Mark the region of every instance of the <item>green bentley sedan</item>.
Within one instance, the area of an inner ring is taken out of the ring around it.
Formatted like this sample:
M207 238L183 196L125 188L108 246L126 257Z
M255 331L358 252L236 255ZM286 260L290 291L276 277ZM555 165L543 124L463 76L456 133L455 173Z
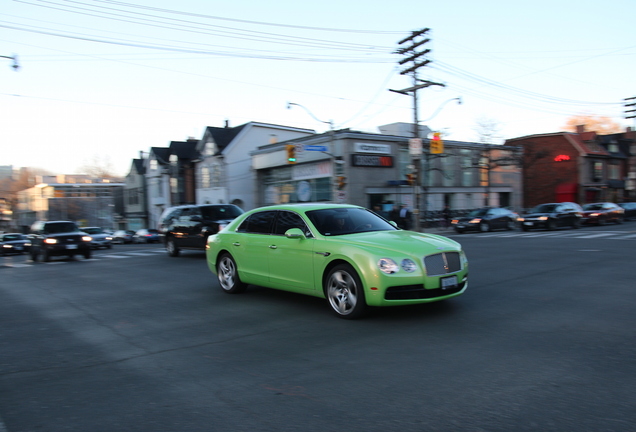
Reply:
M351 205L325 204L291 204L258 208L241 215L217 234L210 236L206 247L206 256L209 269L218 276L220 286L226 293L241 293L250 284L326 298L332 310L339 318L352 319L362 316L370 307L408 305L444 300L461 295L467 288L468 262L460 244L443 236L403 230L368 209Z

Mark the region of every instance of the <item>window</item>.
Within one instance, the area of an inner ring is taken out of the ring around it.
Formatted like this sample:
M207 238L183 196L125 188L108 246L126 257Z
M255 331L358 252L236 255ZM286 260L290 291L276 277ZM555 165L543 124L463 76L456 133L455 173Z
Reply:
M294 228L299 228L304 233L306 237L311 237L311 231L307 227L305 223L301 217L296 213L288 211L279 211L274 231L274 234L280 235L284 235L287 230Z
M609 165L609 170L608 174L610 179L616 180L620 179L620 166L618 161L611 161Z
M276 215L276 211L264 211L262 212L258 212L251 215L242 223L237 230L239 232L244 232L260 234L270 234L271 230L272 224Z

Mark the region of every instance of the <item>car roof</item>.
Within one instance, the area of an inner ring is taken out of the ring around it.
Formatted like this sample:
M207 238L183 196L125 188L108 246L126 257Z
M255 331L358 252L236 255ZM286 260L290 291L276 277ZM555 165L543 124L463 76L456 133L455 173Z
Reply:
M274 210L306 211L328 209L356 208L364 208L359 206L348 204L337 204L315 203L296 203L294 204L284 204L261 207L252 210L251 212L257 211Z

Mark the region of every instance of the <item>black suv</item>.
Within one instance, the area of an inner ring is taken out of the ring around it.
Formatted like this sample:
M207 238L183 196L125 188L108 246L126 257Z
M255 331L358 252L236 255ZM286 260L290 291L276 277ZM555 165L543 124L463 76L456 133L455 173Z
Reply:
M75 255L80 254L88 260L91 256L91 242L92 238L84 232L80 231L76 224L70 221L37 221L31 227L31 233L29 236L31 240L30 254L33 261L36 261L40 255L45 263L49 261L51 256L67 256L71 258Z
M183 205L166 209L161 215L158 228L162 240L169 255L174 257L178 256L181 249L205 250L208 236L218 232L234 219L245 212L237 206L229 204L206 204L204 205Z

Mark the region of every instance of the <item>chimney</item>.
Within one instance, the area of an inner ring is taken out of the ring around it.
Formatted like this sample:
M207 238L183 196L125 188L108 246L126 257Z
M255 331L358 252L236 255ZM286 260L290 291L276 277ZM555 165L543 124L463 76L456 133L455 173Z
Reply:
M576 128L576 132L577 134L581 134L585 133L585 125L577 125Z
M229 120L225 120L225 128L229 128Z

